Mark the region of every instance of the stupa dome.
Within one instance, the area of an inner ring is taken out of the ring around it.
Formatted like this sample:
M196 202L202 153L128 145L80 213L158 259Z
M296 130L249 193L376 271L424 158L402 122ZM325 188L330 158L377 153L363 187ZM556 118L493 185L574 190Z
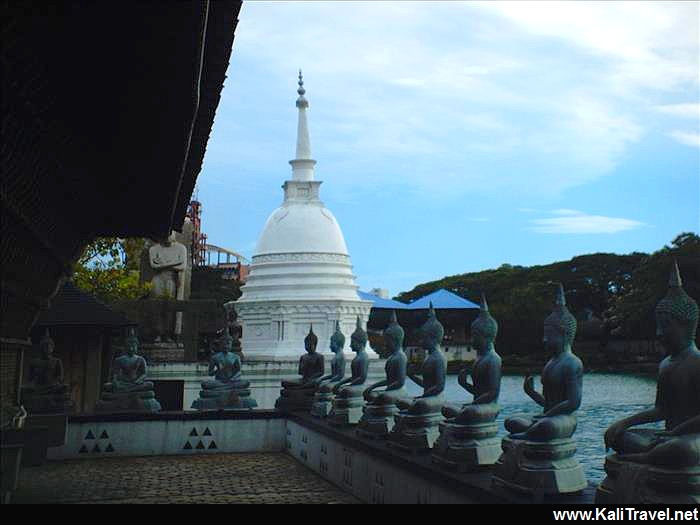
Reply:
M270 254L291 253L323 253L348 255L348 250L340 226L331 212L320 203L314 205L292 203L281 206L270 215L265 224L256 246L254 256Z

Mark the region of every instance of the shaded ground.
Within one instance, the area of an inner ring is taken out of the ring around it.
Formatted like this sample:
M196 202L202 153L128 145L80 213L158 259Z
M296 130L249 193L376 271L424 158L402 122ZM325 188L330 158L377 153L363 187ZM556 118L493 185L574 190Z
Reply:
M283 453L243 453L182 456L168 456L56 461L37 467L22 468L19 487L13 498L14 503L328 503L360 503L353 498Z

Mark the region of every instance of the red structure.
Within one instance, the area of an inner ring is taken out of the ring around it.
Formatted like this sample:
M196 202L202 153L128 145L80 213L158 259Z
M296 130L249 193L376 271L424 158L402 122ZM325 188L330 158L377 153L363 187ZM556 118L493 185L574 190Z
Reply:
M218 246L212 245L207 243L207 235L202 232L201 224L202 204L197 200L191 200L187 210L187 216L190 220L193 228L191 245L192 261L193 267L201 267L208 266L227 270L224 278L231 279L235 279L245 283L249 267L247 259L239 253ZM212 263L212 255L215 255L216 261ZM222 262L222 254L225 260Z
M191 252L192 256L192 266L204 266L206 259L206 245L207 235L201 232L201 220L202 206L200 202L196 200L192 200L189 204L187 212L187 216L191 221L193 228Z

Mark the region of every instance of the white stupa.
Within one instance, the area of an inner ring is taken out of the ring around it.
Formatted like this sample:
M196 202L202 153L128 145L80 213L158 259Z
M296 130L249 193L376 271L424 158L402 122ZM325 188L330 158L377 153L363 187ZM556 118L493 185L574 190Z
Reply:
M304 339L311 325L319 340L318 352L328 352L330 337L338 320L346 339L346 352L349 351L350 336L355 328L358 315L366 328L372 302L359 299L348 250L340 227L334 216L319 199L319 188L322 182L314 179L314 168L316 161L312 159L307 119L308 104L300 70L297 102L298 118L296 158L290 161L293 179L283 182L284 202L269 217L257 242L246 284L242 288L242 296L234 303L243 329L242 349L247 360L297 360L304 351Z

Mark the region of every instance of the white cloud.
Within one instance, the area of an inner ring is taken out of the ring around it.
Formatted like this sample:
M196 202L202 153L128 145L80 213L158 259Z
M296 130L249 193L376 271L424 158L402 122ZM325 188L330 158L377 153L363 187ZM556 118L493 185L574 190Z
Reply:
M668 134L678 142L682 144L694 147L700 147L700 134L696 133L680 131L676 130Z
M251 126L261 126L259 137L230 126L237 135L217 148L214 140L207 156L209 163L224 156L237 166L267 164L276 152L287 151L279 161L282 174L294 145L281 142L280 128L295 130L293 103L296 67L304 68L310 111L311 138L320 176L345 189L355 187L365 173L364 188L398 184L432 198L458 198L469 192L557 193L612 173L625 152L651 128L638 108L670 106L654 90L694 93L697 82L697 5L641 2L546 2L527 5L502 2L441 2L426 4L419 2L244 2L229 73L227 95L244 98L237 108L266 108ZM270 97L288 97L284 115L273 112ZM499 166L506 156L511 165L525 165L529 176ZM253 79L236 76L242 63L257 76ZM270 112L279 115L277 121L267 124ZM231 143L244 151L231 155Z
M668 114L676 117L696 119L696 120L700 120L700 103L682 103L678 104L658 105L654 109L660 112Z
M583 215L583 212L581 212L577 210L563 208L561 209L556 209L551 211L552 214L557 215L569 216L574 215Z
M597 215L590 215L572 210L553 210L553 213L563 215L559 217L536 219L530 221L532 226L529 229L537 233L554 234L611 234L634 229L644 226L644 223L635 220Z

